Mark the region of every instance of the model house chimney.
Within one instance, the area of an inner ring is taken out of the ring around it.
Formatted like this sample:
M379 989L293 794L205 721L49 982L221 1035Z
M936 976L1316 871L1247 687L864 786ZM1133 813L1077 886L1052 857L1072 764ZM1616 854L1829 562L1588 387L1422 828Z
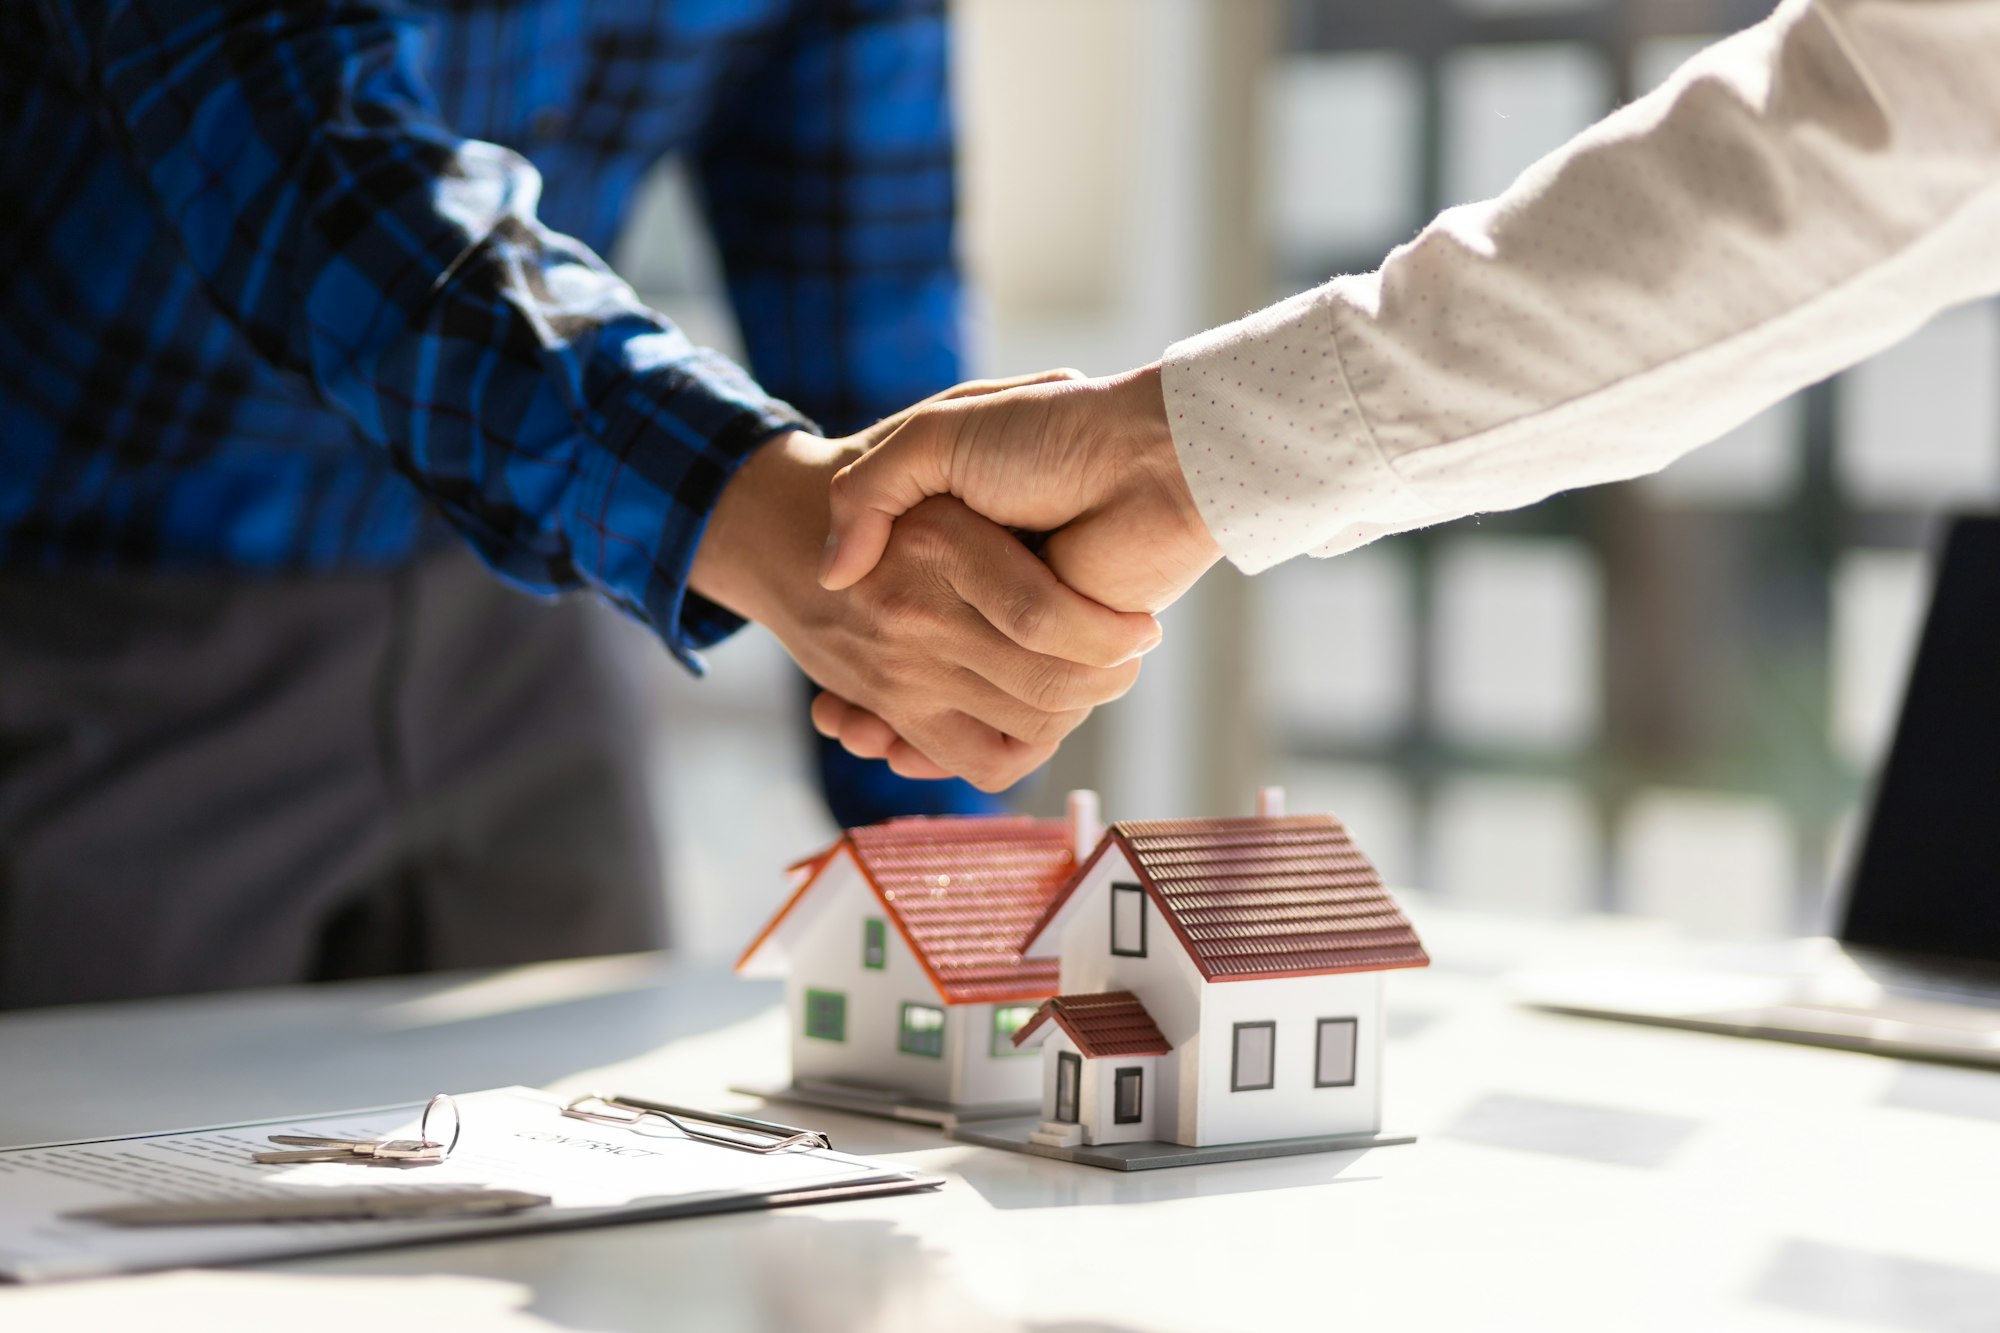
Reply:
M1079 789L1068 793L1067 806L1074 857L1079 864L1085 860L1095 848L1103 833L1098 795L1094 791Z
M1265 786L1257 789L1255 806L1257 818L1273 818L1282 817L1285 813L1285 789L1278 786Z

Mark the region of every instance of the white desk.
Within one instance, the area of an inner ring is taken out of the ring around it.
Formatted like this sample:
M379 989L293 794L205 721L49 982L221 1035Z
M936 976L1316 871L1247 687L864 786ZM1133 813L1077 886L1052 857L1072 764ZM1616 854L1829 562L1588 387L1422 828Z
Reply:
M1525 961L1596 961L1647 952L1647 932L1613 922L1544 929L1419 913L1439 966L1393 978L1387 1126L1423 1136L1415 1147L1123 1175L946 1143L919 1129L803 1112L845 1148L907 1160L950 1177L941 1194L218 1271L0 1291L0 1330L276 1330L825 1330L1089 1333L1255 1329L1912 1330L1921 1333L2000 1329L2000 1075L1531 1013L1506 1004L1496 974ZM402 1099L511 1082L638 1092L723 1105L729 1079L778 1075L784 1057L774 988L634 957L450 978L52 1011L0 1018L0 1142L133 1131Z

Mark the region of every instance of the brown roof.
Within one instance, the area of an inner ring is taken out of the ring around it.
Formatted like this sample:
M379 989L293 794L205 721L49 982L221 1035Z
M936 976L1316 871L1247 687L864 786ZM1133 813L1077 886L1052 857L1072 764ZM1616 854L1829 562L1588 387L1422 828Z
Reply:
M1012 1040L1017 1046L1045 1022L1053 1019L1086 1058L1168 1054L1172 1049L1143 1004L1131 991L1057 996L1045 1001L1031 1018L1015 1034Z
M1209 982L1427 966L1429 959L1411 925L1339 821L1328 815L1292 816L1125 822L1111 826L1092 858L1093 864L1114 842L1123 849L1151 898ZM1068 898L1067 892L1052 903L1029 937L1038 934Z
M1010 817L904 818L851 830L821 857L811 874L746 950L739 967L769 938L816 881L843 843L852 850L865 878L943 998L953 1004L1042 999L1056 991L1059 963L1054 959L1024 959L1021 955L1027 932L1076 870L1066 821Z

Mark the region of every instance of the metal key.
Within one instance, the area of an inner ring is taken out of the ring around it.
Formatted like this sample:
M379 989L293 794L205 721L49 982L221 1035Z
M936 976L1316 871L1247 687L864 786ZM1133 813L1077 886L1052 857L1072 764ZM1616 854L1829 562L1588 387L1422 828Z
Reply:
M372 1140L347 1140L298 1135L271 1135L273 1143L299 1146L283 1150L253 1153L253 1161L264 1164L294 1164L324 1162L351 1162L388 1165L418 1165L442 1162L448 1152L446 1145L422 1139Z
M269 1135L270 1142L288 1146L278 1151L253 1152L253 1161L263 1164L295 1164L325 1162L342 1162L387 1165L420 1165L440 1163L448 1158L457 1144L462 1126L456 1104L449 1095L440 1093L432 1096L422 1111L418 1138L363 1140L291 1134ZM443 1142L430 1137L433 1118L439 1118L441 1133L446 1124L450 1130Z

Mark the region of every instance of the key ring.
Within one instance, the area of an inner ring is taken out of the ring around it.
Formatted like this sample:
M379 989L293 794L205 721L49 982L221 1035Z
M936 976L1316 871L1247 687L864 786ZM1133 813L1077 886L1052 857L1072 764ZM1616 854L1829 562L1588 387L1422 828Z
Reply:
M418 1137L420 1141L442 1148L440 1158L449 1157L456 1146L462 1131L462 1121L454 1100L449 1094L440 1093L433 1096L426 1105L421 1118ZM432 1137L430 1127L433 1115L441 1110L450 1115L451 1136L449 1142L441 1143Z

